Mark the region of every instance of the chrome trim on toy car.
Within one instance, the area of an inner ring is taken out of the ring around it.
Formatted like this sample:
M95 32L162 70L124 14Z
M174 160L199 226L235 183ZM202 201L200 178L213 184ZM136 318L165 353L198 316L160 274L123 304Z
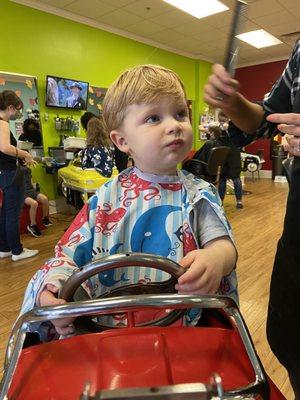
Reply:
M10 337L6 356L3 376L0 387L0 400L5 400L15 371L25 338L26 332L30 332L30 327L33 323L70 317L78 317L84 315L102 315L107 314L133 312L151 307L179 309L192 308L210 308L223 309L240 335L252 365L255 375L255 381L246 386L224 392L223 398L233 398L240 399L258 395L265 399L269 399L269 387L266 376L261 363L255 351L253 344L246 326L235 302L230 298L223 296L210 296L208 295L199 297L173 294L168 294L164 295L152 295L126 296L114 298L99 299L82 302L78 302L52 307L40 307L32 310L19 317L14 326Z

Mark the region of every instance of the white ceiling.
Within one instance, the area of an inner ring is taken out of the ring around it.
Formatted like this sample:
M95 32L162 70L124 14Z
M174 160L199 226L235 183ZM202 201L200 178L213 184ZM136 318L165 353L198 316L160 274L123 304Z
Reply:
M229 31L235 0L220 0L231 9L229 10L200 20L183 12L160 0L12 0L18 3L27 5L48 12L78 21L102 29L110 31L159 47L194 58L218 62L222 61ZM281 40L284 44L258 49L241 42L239 62L239 66L257 64L270 61L287 59L299 34L288 36L283 35L300 31L300 0L248 0L249 6L246 23L241 33L252 30L263 28ZM210 0L197 0L205 2Z

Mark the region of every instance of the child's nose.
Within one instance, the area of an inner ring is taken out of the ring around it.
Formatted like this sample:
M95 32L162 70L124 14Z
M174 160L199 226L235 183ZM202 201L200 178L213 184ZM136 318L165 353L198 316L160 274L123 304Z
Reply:
M167 124L167 129L166 127L167 133L168 134L170 134L181 135L182 131L182 128L180 122L174 118L170 118Z

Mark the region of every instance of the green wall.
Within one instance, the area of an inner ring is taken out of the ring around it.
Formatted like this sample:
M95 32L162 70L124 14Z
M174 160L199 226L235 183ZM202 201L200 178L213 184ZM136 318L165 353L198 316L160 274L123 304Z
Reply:
M121 71L133 65L144 63L160 64L177 72L185 83L188 98L194 101L194 119L193 126L195 130L199 119L198 111L203 108L202 89L209 73L209 63L195 60L156 48L66 19L5 0L1 0L0 5L1 33L1 47L0 70L5 71L33 75L38 78L38 88L44 143L45 147L58 145L59 138L54 128L54 118L58 112L60 116L72 115L77 119L83 112L73 110L69 111L49 108L45 108L45 79L47 74L87 81L92 85L103 87L108 87ZM33 177L40 182L42 188L51 198L55 198L55 179L50 175L45 174L39 166ZM198 148L200 143L196 138L193 144ZM46 112L49 116L49 121L43 120Z

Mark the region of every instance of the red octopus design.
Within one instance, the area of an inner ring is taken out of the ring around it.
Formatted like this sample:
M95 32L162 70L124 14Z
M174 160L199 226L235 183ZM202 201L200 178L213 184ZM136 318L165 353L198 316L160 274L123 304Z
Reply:
M74 232L70 237L68 243L66 243L67 248L68 247L72 247L71 246L79 243L83 237L81 234L82 233L78 233L74 235Z
M96 212L96 217L95 232L99 233L100 231L103 235L107 236L111 235L111 233L115 231L117 227L118 223L124 216L127 210L121 207L120 207L112 211L112 203L104 203L102 209L98 205Z
M149 190L149 193L144 195L144 200L148 201L149 200L155 197L160 198L159 190L157 187L153 186L151 182L146 181L138 177L134 172L129 175L124 174L119 177L119 179L122 188L125 188L124 193L118 200L123 201L123 206L127 207L131 205L132 201L133 200L139 197L140 193L143 191Z
M181 190L182 186L182 184L180 183L160 183L160 186L165 189L175 192Z
M53 259L53 261L49 263L49 267L52 268L59 267L64 265L64 260L55 259L54 261Z
M188 254L191 251L197 249L197 246L194 238L191 232L189 225L186 223L184 223L183 226L183 249L184 255Z
M43 265L40 269L42 272L47 273L48 273L48 272L51 268L51 264L50 264L46 263L48 264ZM36 280L36 279L37 278L33 279Z
M62 237L59 242L60 245L66 245L69 242L70 238L74 232L78 230L85 224L87 220L87 216L89 211L88 204L85 204L83 208L81 210L77 215L72 223Z

